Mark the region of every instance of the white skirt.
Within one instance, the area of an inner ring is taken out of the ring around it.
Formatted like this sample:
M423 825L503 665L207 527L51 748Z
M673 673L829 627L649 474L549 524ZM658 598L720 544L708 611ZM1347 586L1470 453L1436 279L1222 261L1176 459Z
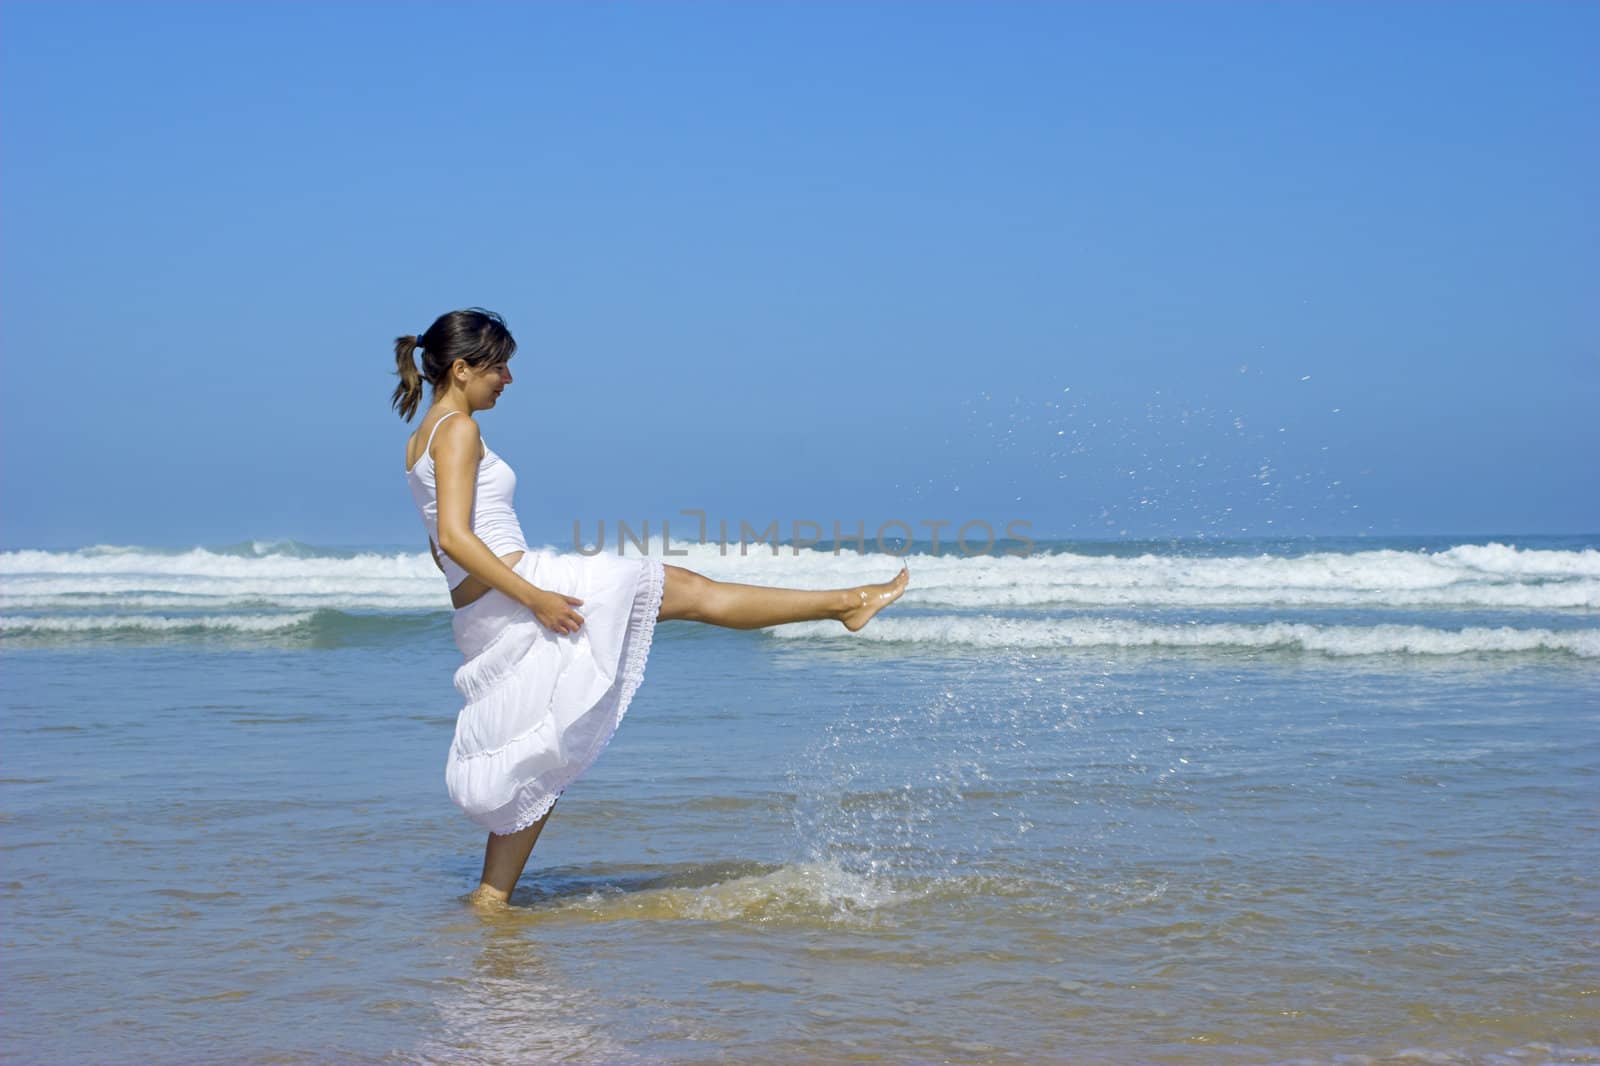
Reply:
M453 680L466 704L460 711L446 767L446 785L451 798L476 822L498 835L520 831L544 816L564 789L593 764L614 734L643 676L663 592L664 570L660 560L600 554L589 556L529 550L513 569L535 586L584 600L576 609L585 621L575 634L560 636L541 625L530 610L493 588L453 614L453 632L465 660Z

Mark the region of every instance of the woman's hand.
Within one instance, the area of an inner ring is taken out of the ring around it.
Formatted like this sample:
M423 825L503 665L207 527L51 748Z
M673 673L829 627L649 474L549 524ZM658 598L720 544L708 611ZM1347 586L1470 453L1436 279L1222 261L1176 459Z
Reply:
M527 605L541 624L559 635L566 635L577 632L585 620L573 608L585 602L580 599L545 590L536 590Z

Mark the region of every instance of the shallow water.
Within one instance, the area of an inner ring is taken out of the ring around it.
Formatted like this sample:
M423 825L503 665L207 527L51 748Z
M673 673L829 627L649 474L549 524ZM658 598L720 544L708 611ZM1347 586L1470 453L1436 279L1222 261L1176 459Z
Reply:
M1002 608L990 568L948 569L950 587L982 602L963 607L907 595L899 639L864 641L817 633L727 633L675 622L660 626L645 684L606 755L560 802L509 910L484 915L462 903L476 879L483 837L444 798L441 773L455 708L447 613L346 603L330 608L357 620L272 629L105 624L109 612L146 616L148 605L39 606L14 560L6 576L0 836L4 964L0 1054L6 1061L471 1062L1600 1062L1596 801L1600 799L1600 661L1550 647L1382 651L1239 643L984 643L952 638L948 622L1009 609L1034 625L1115 619L1122 604ZM1140 615L1141 626L1408 625L1447 635L1478 624L1594 636L1592 607L1343 605L1336 624L1315 605L1253 602ZM1551 583L1585 596L1579 574L1478 580L1481 601L1536 597ZM180 582L143 575L112 596L161 597ZM76 629L16 626L15 617L102 619ZM251 618L294 611L268 593ZM1592 548L1559 547L1579 572ZM188 618L246 613L228 601Z

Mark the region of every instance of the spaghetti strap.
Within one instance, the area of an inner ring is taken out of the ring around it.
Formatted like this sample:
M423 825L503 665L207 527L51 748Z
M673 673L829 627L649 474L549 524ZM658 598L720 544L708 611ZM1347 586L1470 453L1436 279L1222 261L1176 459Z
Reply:
M432 440L442 422L453 415L461 412L452 410L443 415L436 422L430 433L428 440L424 448L424 456L428 455L431 449Z

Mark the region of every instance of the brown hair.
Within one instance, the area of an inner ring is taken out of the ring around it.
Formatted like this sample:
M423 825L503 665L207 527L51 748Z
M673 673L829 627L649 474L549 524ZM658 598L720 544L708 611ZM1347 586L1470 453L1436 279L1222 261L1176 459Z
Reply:
M420 403L424 378L438 392L445 381L449 370L458 358L474 368L493 367L508 361L516 350L516 343L501 317L493 312L475 307L443 314L420 336L401 336L395 342L397 373L401 380L391 398L392 405L408 423ZM414 359L414 353L420 348L423 354L420 373Z

